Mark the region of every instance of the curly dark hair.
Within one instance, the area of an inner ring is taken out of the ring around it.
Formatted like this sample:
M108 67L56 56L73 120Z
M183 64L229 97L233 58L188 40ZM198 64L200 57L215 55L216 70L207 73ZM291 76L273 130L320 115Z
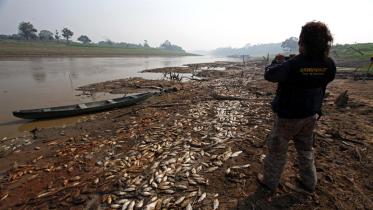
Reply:
M317 21L313 21L305 24L302 28L299 39L299 45L304 49L303 53L308 57L315 59L322 59L328 56L333 40L333 38L328 28L324 23Z

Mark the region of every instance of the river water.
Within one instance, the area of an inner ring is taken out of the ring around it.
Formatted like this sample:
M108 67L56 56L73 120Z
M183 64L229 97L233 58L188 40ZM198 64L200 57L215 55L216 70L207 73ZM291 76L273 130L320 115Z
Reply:
M88 97L77 96L80 92L74 90L80 86L88 84L123 78L134 77L141 77L149 79L157 79L162 77L162 74L150 73L138 73L143 70L171 66L180 66L191 63L196 63L233 60L228 58L219 58L207 56L187 56L183 57L131 57L97 58L71 58L67 57L55 58L22 58L0 59L0 137L10 137L20 135L23 131L28 131L34 128L41 128L55 126L64 126L78 121L82 116L55 120L33 121L23 120L13 117L11 113L15 110L65 105L119 97L111 94L100 94L87 98Z

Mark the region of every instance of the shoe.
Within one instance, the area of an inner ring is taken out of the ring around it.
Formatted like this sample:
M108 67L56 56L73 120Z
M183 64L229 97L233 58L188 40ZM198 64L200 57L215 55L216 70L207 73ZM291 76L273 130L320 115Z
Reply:
M308 193L312 193L315 192L315 188L311 188L309 187L305 184L298 178L296 178L296 187L300 188Z

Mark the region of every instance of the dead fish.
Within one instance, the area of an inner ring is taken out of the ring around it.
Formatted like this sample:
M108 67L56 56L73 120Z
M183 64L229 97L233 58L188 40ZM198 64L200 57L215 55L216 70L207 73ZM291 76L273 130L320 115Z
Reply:
M217 166L222 166L223 164L223 162L219 161L214 161L213 164Z
M197 202L198 203L204 200L205 199L207 194L205 193L203 193L199 198Z
M162 205L165 206L169 206L170 203L173 198L174 197L170 197L168 198L167 198L162 201Z
M187 190L189 188L185 185L175 185L175 188L185 190Z
M201 163L201 164L206 167L210 167L208 166L210 165L204 162Z
M189 203L186 208L186 210L192 210L193 209L191 204Z
M167 185L160 185L158 188L162 190L167 190L171 188L171 186Z
M128 200L124 203L123 202L122 209L122 210L126 210L129 205L131 202L132 201Z
M162 192L169 194L174 194L176 192L172 190L165 190Z
M175 205L177 205L184 201L185 197L186 196L183 196L181 197L175 201Z
M129 205L127 209L128 210L133 210L136 203L134 200L132 200Z
M215 166L213 167L211 167L207 169L208 174L209 173L214 171L218 169L220 167Z
M218 199L214 199L213 206L213 210L217 210L219 206L219 200Z
M247 168L251 166L250 164L245 164L247 165L233 166L232 169L236 169Z
M230 174L231 170L230 168L227 168L225 172L226 174Z
M195 168L192 168L191 172L192 174L196 174L197 172Z
M157 206L158 200L157 200L153 202L148 204L149 205L146 205L144 209L147 210L155 210L156 206Z
M182 169L182 167L180 166L175 169L175 173L177 173L181 171Z
M148 192L152 190L154 188L150 187L146 187L142 190L145 192Z
M144 196L151 196L153 194L149 192L142 192L141 194Z
M203 178L195 178L195 181L199 184L206 184L207 180Z
M228 160L231 156L232 152L228 150L229 151L226 151L223 155L223 159L224 161Z
M158 188L158 186L156 182L152 182L151 184L153 188L156 188L154 189Z
M149 202L152 202L157 200L158 198L159 197L155 196L151 198Z
M204 150L201 150L200 154L202 155L200 156L204 156L205 153Z
M232 157L236 157L240 155L242 152L243 151L237 151L235 152L230 155L231 159Z
M43 197L52 193L53 192L44 192L46 193L42 193L37 196L37 198Z
M135 207L138 208L142 208L143 204L144 204L144 200L140 200L140 201L136 203Z
M192 199L185 199L180 205L181 208L186 208L188 204L191 204L192 203Z
M260 161L263 162L266 157L265 153L264 155L263 153L260 157Z
M9 195L9 193L6 193L0 200L1 201L6 199Z
M112 204L110 207L114 209L117 209L121 206L118 204Z
M187 197L190 198L188 197L193 197L197 195L198 193L198 191L194 191L190 193Z
M195 180L189 179L188 178L188 183L191 185L197 185L197 182L193 181Z
M136 188L130 187L132 188L128 188L123 191L125 192L132 192L136 190Z
M94 184L98 184L99 182L99 178L97 178L94 180Z
M123 204L129 201L128 199L122 199L115 202L118 204Z

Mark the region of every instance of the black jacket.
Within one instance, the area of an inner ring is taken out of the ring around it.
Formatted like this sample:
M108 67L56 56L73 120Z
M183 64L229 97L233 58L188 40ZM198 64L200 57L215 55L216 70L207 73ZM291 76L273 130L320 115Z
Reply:
M321 113L321 108L327 84L333 80L336 73L336 69L334 61L330 58L328 58L321 60L313 60L308 58L302 54L300 54L280 64L272 64L266 67L264 77L267 80L271 82L277 82L278 84L276 95L272 103L272 108L275 113L277 113L280 118L287 118L291 119L300 118L304 118L315 115L317 113Z

